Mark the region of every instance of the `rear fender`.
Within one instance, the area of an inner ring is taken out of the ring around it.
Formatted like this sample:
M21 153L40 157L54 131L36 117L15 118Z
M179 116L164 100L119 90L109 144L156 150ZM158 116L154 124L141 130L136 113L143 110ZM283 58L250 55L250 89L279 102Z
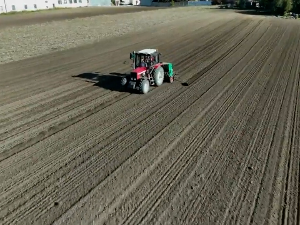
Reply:
M156 69L162 66L162 63L157 63L159 64L154 65L154 69Z

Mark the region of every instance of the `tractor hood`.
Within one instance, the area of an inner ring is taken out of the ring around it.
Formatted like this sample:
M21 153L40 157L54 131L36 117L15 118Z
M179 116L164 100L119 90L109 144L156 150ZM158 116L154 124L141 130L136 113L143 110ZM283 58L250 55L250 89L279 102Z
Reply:
M131 72L134 72L138 74L145 72L147 69L146 67L139 67L135 69Z

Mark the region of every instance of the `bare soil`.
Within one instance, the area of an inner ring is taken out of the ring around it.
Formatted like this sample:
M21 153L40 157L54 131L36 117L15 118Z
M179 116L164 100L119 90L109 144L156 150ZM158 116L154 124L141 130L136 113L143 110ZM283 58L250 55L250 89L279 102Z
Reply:
M206 20L202 18L166 26L165 30L152 30L136 33L86 46L6 64L0 65L0 219L2 224L148 224L279 224L294 225L299 224L300 84L299 68L300 58L300 24L296 22L244 15L228 12ZM119 88L119 73L129 72L129 51L157 47L162 53L163 61L171 61L179 75L174 83L165 83L159 87L154 87L145 95L130 92Z
M143 7L135 6L133 7L89 7L69 9L61 9L57 10L41 11L26 13L15 14L9 15L0 15L0 29L3 28L15 26L21 26L35 24L64 20L69 19L90 17L94 16L105 15L110 15L124 13L131 13L135 12L155 10L159 9L163 9L163 7Z

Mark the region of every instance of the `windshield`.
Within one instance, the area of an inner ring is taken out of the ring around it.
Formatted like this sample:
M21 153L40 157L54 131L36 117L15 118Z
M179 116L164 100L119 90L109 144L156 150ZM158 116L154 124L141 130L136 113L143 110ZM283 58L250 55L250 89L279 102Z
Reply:
M138 67L145 66L147 65L142 63L147 63L151 62L149 61L151 56L150 55L140 54L136 54L135 59L135 67Z

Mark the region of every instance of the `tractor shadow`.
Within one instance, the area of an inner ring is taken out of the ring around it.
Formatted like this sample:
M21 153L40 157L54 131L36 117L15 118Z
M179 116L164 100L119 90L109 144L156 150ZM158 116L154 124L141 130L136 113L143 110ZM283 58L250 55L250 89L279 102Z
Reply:
M122 86L120 82L122 77L128 74L123 73L115 73L104 74L97 72L94 72L90 73L84 73L77 75L71 77L78 78L79 78L85 81L85 82L94 83L93 87L94 86L100 87L107 90L121 92L133 93L133 91L127 89Z

